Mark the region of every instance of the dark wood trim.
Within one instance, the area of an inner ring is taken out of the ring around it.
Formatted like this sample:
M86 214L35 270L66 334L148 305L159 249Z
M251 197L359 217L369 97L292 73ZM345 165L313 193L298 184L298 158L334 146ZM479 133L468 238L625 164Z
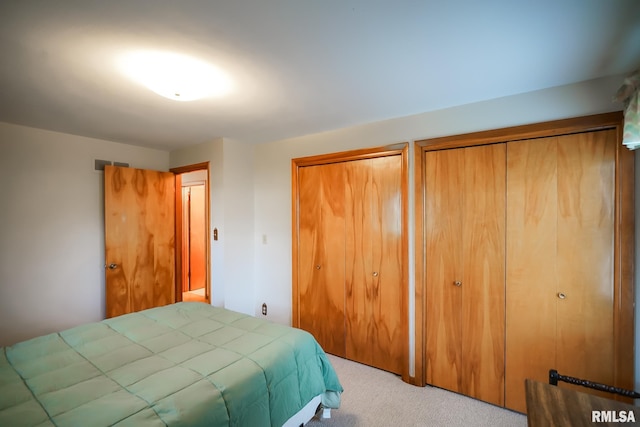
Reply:
M410 383L416 381L410 376L409 355L409 296L408 279L409 275L408 264L408 238L409 228L408 219L409 167L408 142L384 146L362 149L291 159L292 237L292 323L293 327L299 327L298 275L298 216L299 196L298 191L299 167L358 160L396 155L402 155L402 219L403 223L402 230L402 263L403 267L402 278L402 315L406 320L403 328L404 342L403 346L404 360L402 376L403 381Z
M615 364L614 368L615 386L629 389L634 387L634 341L635 337L634 312L634 277L635 273L634 250L635 226L635 179L634 175L635 155L621 144L622 134L623 112L614 112L513 127L416 141L414 154L415 212L416 235L415 254L415 381L418 386L426 384L425 372L427 368L424 356L425 288L424 277L425 253L423 244L424 240L424 153L428 151L455 148L561 135L607 129L617 129L619 143L616 156L616 200L614 280L614 292Z

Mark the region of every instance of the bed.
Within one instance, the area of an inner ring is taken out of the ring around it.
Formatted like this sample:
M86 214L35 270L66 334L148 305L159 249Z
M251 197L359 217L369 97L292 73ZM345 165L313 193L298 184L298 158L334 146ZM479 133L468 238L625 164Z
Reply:
M320 404L327 408L339 408L342 387L325 353L311 335L301 330L268 322L258 318L197 302L182 302L88 324L26 341L0 349L0 426L136 426L299 426L311 418Z

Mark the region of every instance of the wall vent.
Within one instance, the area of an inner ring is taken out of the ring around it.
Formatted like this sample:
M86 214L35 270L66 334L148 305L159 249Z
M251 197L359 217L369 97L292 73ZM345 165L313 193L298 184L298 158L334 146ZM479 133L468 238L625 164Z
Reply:
M95 170L98 171L104 171L105 166L107 165L111 165L113 163L112 162L107 160L103 160L95 159Z
M94 161L96 171L104 171L105 166L108 165L112 165L120 167L129 167L129 163L112 161L106 160L95 159Z

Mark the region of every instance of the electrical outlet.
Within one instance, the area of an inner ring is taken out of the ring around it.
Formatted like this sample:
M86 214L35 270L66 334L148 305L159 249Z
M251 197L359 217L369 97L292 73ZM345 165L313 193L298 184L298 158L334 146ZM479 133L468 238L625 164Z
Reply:
M263 303L262 306L262 314L266 316L267 314L267 307L266 303Z

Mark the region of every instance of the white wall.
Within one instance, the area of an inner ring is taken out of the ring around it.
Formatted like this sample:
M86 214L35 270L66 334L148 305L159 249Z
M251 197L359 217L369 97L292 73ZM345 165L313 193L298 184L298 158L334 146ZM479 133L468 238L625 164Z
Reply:
M254 314L255 289L253 275L254 270L253 193L253 147L244 143L223 138L214 141L174 151L170 155L171 168L209 161L210 173L210 229L218 228L219 239L215 241L211 237L211 287L212 305L224 307L249 314Z
M0 210L0 346L92 321L104 319L104 235L103 174L94 170L94 158L129 163L133 167L160 170L168 170L170 153L112 142L0 123L0 198L2 206Z
M221 230L221 238L224 243L225 271L225 307L234 310L249 314L254 314L255 296L256 289L254 275L262 274L254 268L254 210L253 146L225 138L223 151L224 175L224 193L225 219L224 230Z
M255 149L254 182L256 249L256 303L255 312L259 314L259 306L265 301L271 309L268 318L281 323L289 324L291 319L291 158L405 142L410 142L411 158L413 158L413 141L433 137L458 134L620 110L621 106L610 101L624 78L618 76L462 106L296 138L258 145ZM414 295L414 266L410 264L410 295ZM410 299L410 332L413 337L413 299ZM414 213L413 192L410 192L410 213ZM262 244L262 234L268 235L267 245ZM413 222L409 221L410 236L413 237ZM410 165L410 177L413 182L413 165Z

